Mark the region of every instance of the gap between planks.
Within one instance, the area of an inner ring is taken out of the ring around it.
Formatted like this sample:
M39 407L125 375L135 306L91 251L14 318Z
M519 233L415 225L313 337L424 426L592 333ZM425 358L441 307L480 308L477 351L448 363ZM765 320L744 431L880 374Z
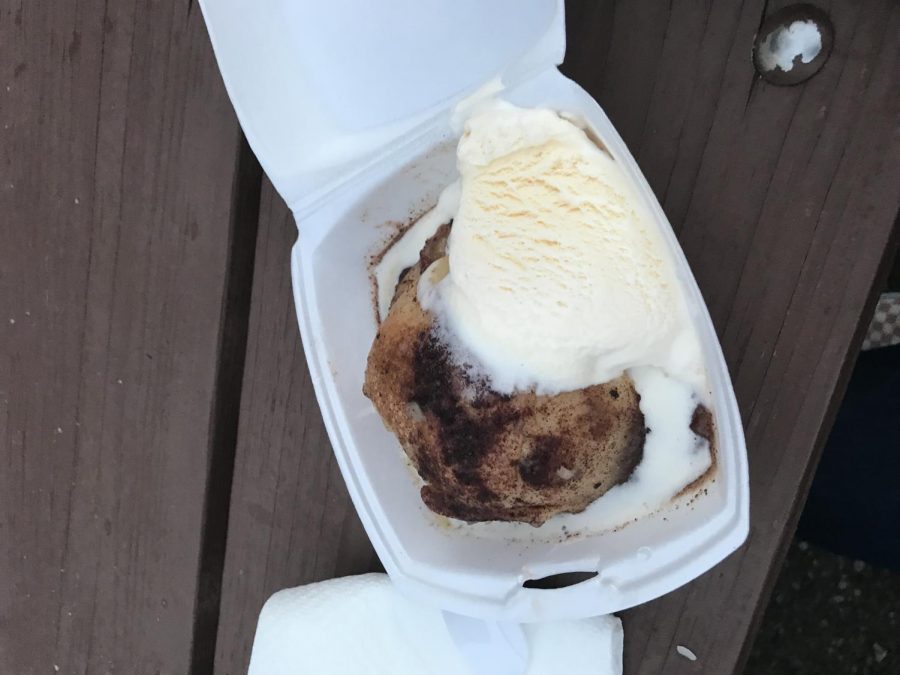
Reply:
M203 521L191 649L191 674L213 673L218 626L231 494L239 421L241 394L247 343L256 244L263 173L257 160L242 133L240 137L228 235L227 276L223 295L222 326L218 348L218 367L214 388L208 436L210 440L208 476L203 508Z

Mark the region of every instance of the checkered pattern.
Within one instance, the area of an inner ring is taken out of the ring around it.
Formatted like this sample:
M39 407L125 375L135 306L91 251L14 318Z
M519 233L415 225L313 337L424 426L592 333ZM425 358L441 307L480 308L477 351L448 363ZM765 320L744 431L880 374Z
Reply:
M880 298L863 344L862 349L867 350L900 344L900 292L884 293Z

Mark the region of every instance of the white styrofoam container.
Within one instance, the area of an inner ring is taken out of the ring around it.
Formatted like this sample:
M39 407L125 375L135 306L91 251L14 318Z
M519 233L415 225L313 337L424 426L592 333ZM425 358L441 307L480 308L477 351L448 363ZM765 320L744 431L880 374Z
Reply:
M361 0L303 1L201 0L201 4L225 83L247 138L276 188L294 211L300 233L291 258L296 306L312 379L334 451L356 509L387 572L403 592L444 609L481 618L524 622L605 614L651 600L697 577L736 549L748 536L748 473L743 432L728 372L708 312L672 229L627 148L600 107L583 89L557 72L565 47L562 0L394 0L386 4ZM458 525L431 513L419 498L419 486L399 445L362 392L366 358L376 331L369 261L392 233L384 224L408 221L434 204L441 190L455 178L455 138L449 121L455 104L498 74L507 88L499 95L519 105L551 107L583 118L630 176L670 246L704 350L717 426L717 465L703 495L689 503L685 499L617 530L603 531L591 526L589 513L553 519L539 529L523 524ZM526 580L569 572L598 572L597 576L568 587L550 590L523 587Z

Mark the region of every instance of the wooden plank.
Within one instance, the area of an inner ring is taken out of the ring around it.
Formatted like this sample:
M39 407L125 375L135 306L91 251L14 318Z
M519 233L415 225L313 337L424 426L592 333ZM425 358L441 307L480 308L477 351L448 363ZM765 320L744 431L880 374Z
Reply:
M663 3L644 2L616 5L615 17L570 26L571 55L580 68L573 74L590 88L624 135L674 224L711 310L732 373L747 431L751 471L751 537L746 547L688 587L625 614L627 671L637 673L726 673L741 668L747 638L764 605L806 493L819 448L859 344L854 335L887 251L900 199L900 94L896 87L900 10L894 2L876 0L862 3L838 3L830 10L837 34L834 53L822 72L802 86L778 89L756 78L749 60L751 41L763 13L788 3ZM694 664L675 653L678 643L690 647L700 659ZM595 52L604 65L599 73L584 70Z
M221 84L198 8L193 2L11 2L0 8L0 158L0 542L0 670L7 673L188 672L191 666L191 633L196 611L203 513L214 413L229 259L230 223L239 130Z
M602 103L634 152L680 236L721 335L748 430L753 503L751 540L739 553L684 589L626 614L626 668L629 673L730 672L740 667L744 647L803 498L818 444L859 342L854 336L889 241L900 198L900 156L896 127L899 93L890 89L890 75L897 70L897 43L885 38L897 31L898 9L887 0L836 7L832 13L838 36L834 54L822 72L805 85L781 90L756 80L749 58L751 39L765 11L773 11L777 2L672 2L569 2L567 71ZM328 450L299 346L288 279L288 249L293 240L292 221L283 203L266 187L260 229L229 533L215 671L230 674L245 669L258 610L272 590L315 579L370 569L372 559ZM687 645L701 657L695 664L675 654L676 644Z

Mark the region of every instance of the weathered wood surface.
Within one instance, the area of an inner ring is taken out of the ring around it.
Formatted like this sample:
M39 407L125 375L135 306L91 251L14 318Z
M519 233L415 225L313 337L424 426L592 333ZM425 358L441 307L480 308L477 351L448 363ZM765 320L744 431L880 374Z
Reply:
M900 91L897 87L900 5L889 0L830 4L836 35L834 52L822 71L802 86L774 87L754 76L748 54L762 15L790 2L624 3L569 15L573 26L596 26L591 41L576 42L570 49L570 71L594 93L625 137L676 229L709 306L729 364L746 429L751 470L751 535L748 543L723 564L681 590L625 614L627 671L635 673L726 673L739 668L796 523L820 449L860 343L860 318L870 314L874 280L882 274L900 202ZM694 664L675 653L677 644L688 646L700 657ZM605 43L610 46L597 72L589 67Z
M216 437L228 422L217 417L216 384L220 379L239 130L221 83L197 6L186 2L9 2L0 7L0 326L0 673L186 673L191 669L193 625L207 620L198 603L206 479Z

